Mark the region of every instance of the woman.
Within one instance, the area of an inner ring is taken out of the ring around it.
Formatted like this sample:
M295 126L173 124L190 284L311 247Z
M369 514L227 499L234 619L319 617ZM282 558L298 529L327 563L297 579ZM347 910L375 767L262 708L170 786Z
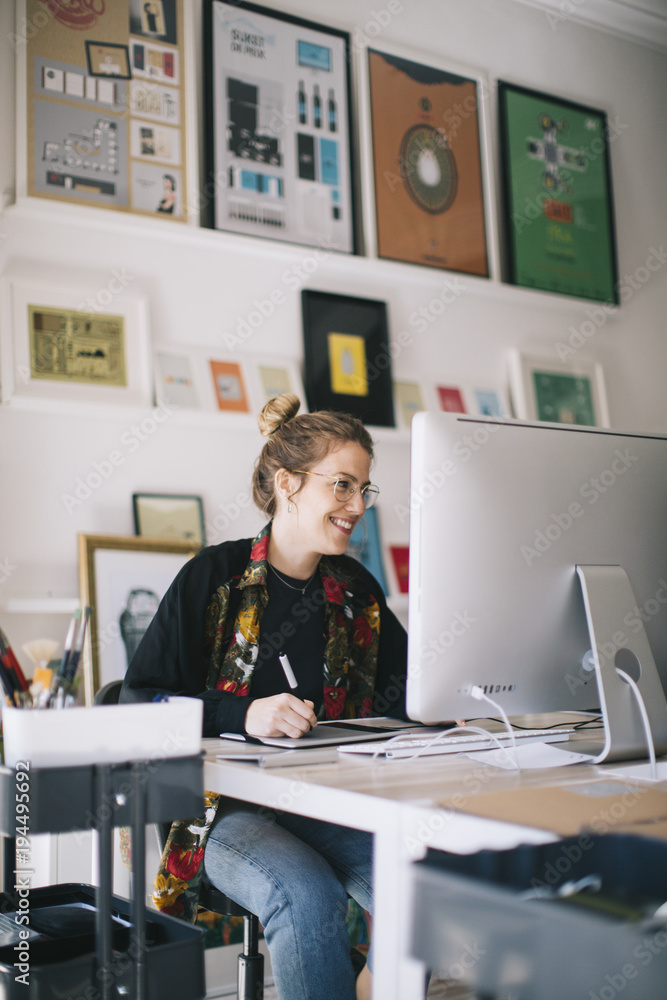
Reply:
M163 196L158 206L156 211L160 213L173 214L175 208L176 196L175 192L176 186L176 181L173 175L163 174Z
M328 412L298 415L299 400L288 393L271 400L260 413L259 426L267 440L253 472L253 499L271 520L255 539L229 542L205 549L183 568L168 591L129 668L123 690L123 700L149 700L163 691L200 697L204 702L204 737L232 731L258 736L301 736L317 724L318 719L392 714L403 717L407 645L405 632L388 608L378 582L357 562L344 554L353 530L379 492L369 479L373 450L371 437L356 417ZM354 1000L355 983L345 922L348 895L371 911L372 835L209 795L207 820L174 824L157 884L157 905L178 915L193 917L202 858L208 878L224 892L256 914L263 926L280 1000ZM298 683L299 697L292 694L278 656L286 653ZM370 976L366 968L357 979L357 996L370 996Z

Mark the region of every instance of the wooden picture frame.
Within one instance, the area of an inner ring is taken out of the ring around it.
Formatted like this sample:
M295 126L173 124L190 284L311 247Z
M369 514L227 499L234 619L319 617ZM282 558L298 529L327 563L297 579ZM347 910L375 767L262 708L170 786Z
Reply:
M79 581L81 606L91 606L92 612L83 656L84 699L91 706L95 692L111 680L122 679L141 635L149 623L161 599L179 570L198 551L199 546L193 542L178 540L168 541L131 536L96 535L78 534Z
M309 410L332 409L353 414L368 425L395 427L390 352L386 302L312 290L302 290L302 307L304 347L304 381Z
M135 534L145 538L155 538L165 540L182 540L202 546L206 544L205 528L202 497L197 495L144 493L133 493L132 497Z
M216 178L204 223L211 228L351 253L357 249L352 156L350 42L349 33L242 0L204 0L206 177ZM216 179L225 176L224 185Z

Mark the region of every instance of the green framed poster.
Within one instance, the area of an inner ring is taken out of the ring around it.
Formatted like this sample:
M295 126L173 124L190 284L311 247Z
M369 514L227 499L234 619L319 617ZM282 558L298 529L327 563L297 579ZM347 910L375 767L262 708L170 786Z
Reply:
M504 207L509 281L515 285L613 304L619 304L612 190L608 145L610 133L605 112L501 81L499 85L499 112L504 192Z

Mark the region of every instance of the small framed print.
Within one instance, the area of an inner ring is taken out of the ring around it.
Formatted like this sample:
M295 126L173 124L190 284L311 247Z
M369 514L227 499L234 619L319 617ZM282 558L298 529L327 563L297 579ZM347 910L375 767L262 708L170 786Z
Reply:
M445 412L464 413L468 412L464 398L463 390L460 386L440 385L436 385L436 391L440 408Z
M80 534L78 538L79 550L79 576L81 604L92 608L90 627L84 648L83 671L86 704L92 704L95 692L110 681L123 678L130 661L162 598L177 573L198 550L200 545L193 541L154 539L150 538Z
M201 546L205 544L205 532L202 497L195 495L180 495L145 493L134 493L132 497L135 534L139 536L169 540L181 540L193 542Z
M304 351L304 380L309 410L330 409L351 413L369 425L395 427L386 302L304 289L302 296Z
M5 280L3 291L2 356L2 399L6 402L17 398L151 406L153 401L150 359L147 304L143 298L115 298L105 313L85 309L86 289L68 290L61 287L45 287L14 278Z
M365 514L355 527L352 533L346 554L355 558L376 578L386 597L389 593L382 555L378 511L376 505L366 510Z
M423 387L416 381L394 381L395 406L402 427L409 429L414 414L427 409Z
M249 413L251 409L245 377L242 366L239 362L216 360L210 360L209 364L214 386L218 410L226 412Z
M397 590L398 594L407 594L409 589L409 547L406 545L390 545L389 549L396 582Z
M112 79L131 79L132 74L130 64L129 48L127 45L87 40L85 42L88 71L90 76Z
M254 360L253 364L247 366L252 376L253 384L251 390L253 397L257 402L258 410L262 407L271 399L284 393L290 393L295 395L301 400L301 412L305 412L307 408L302 380L298 363L294 360L283 357L272 357L263 355Z
M194 360L190 355L178 353L166 350L160 350L155 352L155 379L156 397L159 402L173 408L198 410L201 405L194 365Z
M519 419L534 420L590 426L609 427L610 421L602 367L598 362L582 359L568 363L512 352L510 356L510 383L515 414Z
M471 401L470 412L483 416L502 418L509 416L510 412L505 391L500 388L480 384L471 386L468 394Z

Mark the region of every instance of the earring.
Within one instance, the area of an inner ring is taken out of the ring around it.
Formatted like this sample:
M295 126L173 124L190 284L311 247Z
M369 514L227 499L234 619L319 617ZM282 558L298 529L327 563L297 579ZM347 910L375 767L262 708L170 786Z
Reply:
M293 506L292 502L290 502L289 501L287 511L289 515L292 512Z

